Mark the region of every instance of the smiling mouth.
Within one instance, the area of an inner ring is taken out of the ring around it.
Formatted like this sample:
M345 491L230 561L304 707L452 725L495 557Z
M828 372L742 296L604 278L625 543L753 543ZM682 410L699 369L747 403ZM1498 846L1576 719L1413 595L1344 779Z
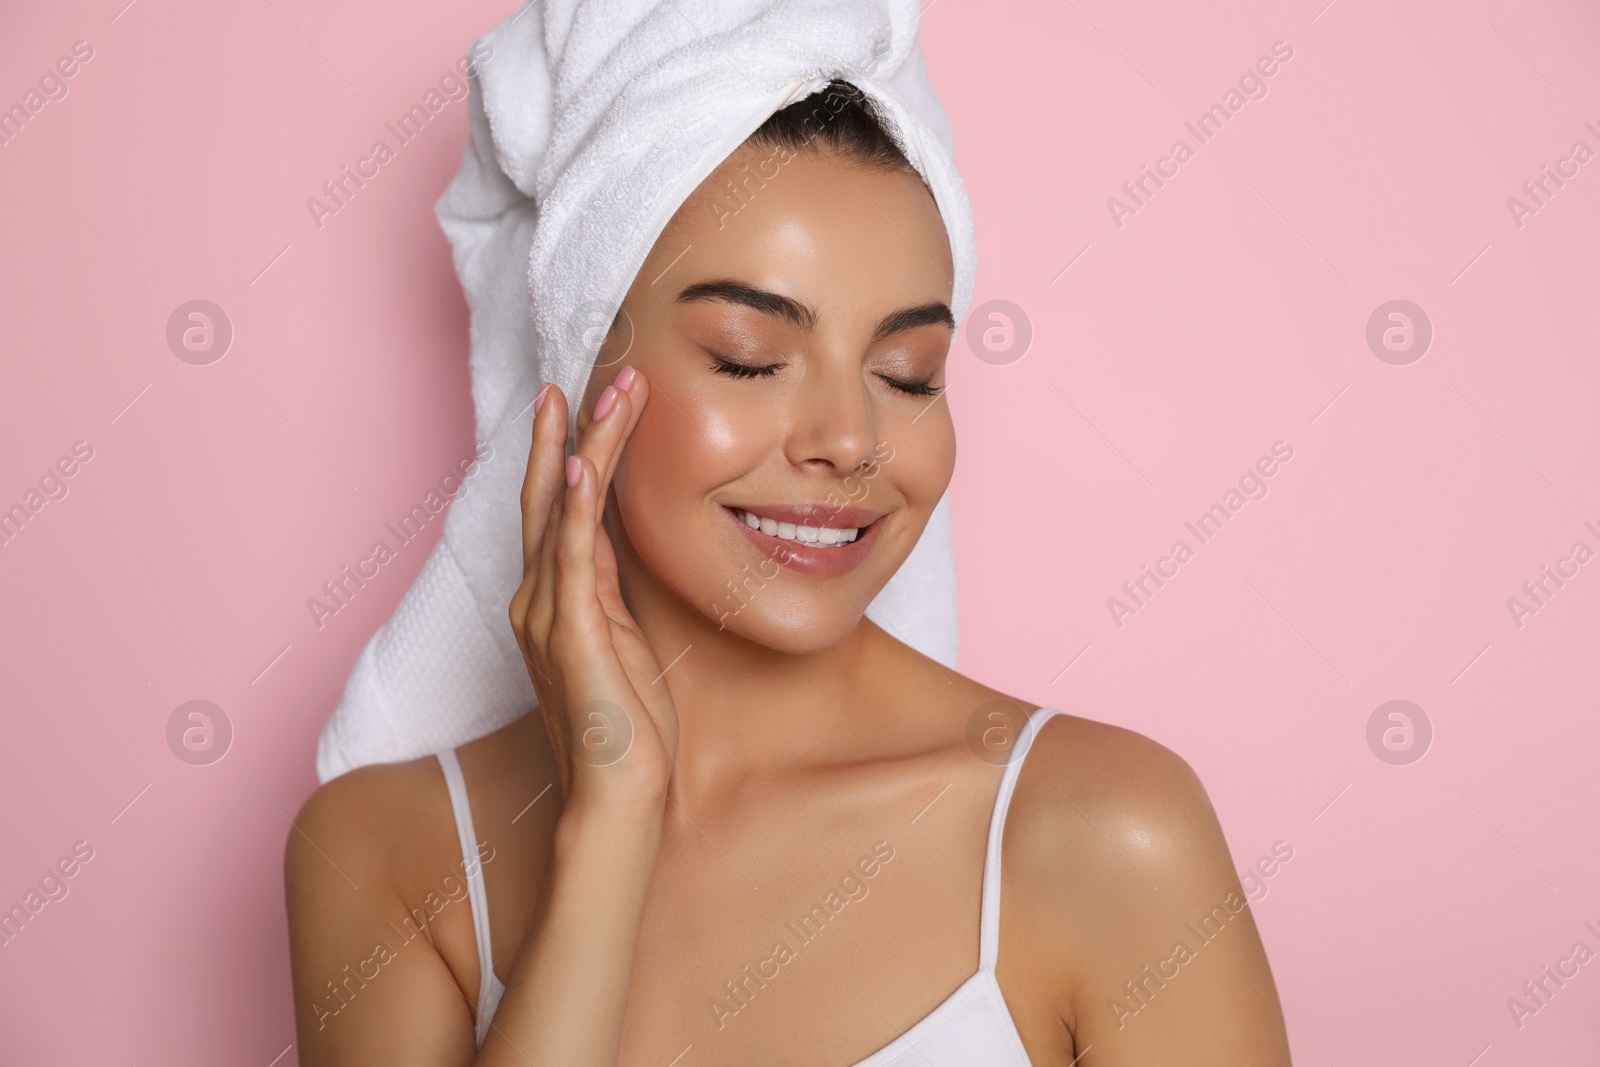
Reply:
M799 524L764 517L740 508L728 508L738 519L750 528L780 539L810 548L838 548L853 542L873 524L861 527L835 527L823 525Z

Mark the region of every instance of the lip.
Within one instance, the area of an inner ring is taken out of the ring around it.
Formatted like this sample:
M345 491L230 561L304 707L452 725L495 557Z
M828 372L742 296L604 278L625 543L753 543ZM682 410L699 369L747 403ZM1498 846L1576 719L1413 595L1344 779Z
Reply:
M876 539L882 515L854 508L830 509L801 506L777 506L744 509L776 520L804 525L864 528L854 541L841 546L826 548L808 547L805 542L790 541L765 533L748 525L731 506L723 506L724 513L763 554L793 572L816 577L838 577L853 570L865 559ZM827 514L833 521L823 523L816 517Z

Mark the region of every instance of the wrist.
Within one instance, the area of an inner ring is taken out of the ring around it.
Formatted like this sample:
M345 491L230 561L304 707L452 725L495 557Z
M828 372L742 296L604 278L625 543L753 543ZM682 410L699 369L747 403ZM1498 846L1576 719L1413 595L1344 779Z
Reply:
M658 792L649 797L629 797L591 792L580 788L569 796L557 822L555 843L558 850L569 851L592 842L613 841L634 849L659 843L666 804L665 797Z

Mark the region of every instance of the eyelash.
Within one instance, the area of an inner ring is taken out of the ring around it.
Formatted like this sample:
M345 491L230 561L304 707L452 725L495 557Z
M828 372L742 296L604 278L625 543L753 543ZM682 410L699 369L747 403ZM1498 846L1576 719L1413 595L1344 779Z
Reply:
M760 367L735 363L719 358L714 361L713 371L742 379L768 377L776 373L784 364L770 364ZM910 383L880 375L878 376L891 387L907 395L922 397L933 397L942 392L944 386L932 386L926 383Z

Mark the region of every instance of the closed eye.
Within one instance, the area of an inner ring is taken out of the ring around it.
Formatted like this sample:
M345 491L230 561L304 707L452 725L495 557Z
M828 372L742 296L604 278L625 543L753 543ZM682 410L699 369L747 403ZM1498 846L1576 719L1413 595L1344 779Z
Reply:
M777 373L785 365L781 363L754 365L738 363L719 357L714 357L712 370L732 377L744 379L769 377ZM884 375L879 375L880 379L894 389L907 395L922 397L938 396L945 386L934 386L927 382L907 382Z
M738 378L745 378L768 377L777 372L784 364L778 363L758 366L736 363L717 357L713 361L713 371Z
M937 396L944 388L944 386L933 386L927 382L919 383L906 382L879 374L879 377L893 388L908 395L923 397Z

